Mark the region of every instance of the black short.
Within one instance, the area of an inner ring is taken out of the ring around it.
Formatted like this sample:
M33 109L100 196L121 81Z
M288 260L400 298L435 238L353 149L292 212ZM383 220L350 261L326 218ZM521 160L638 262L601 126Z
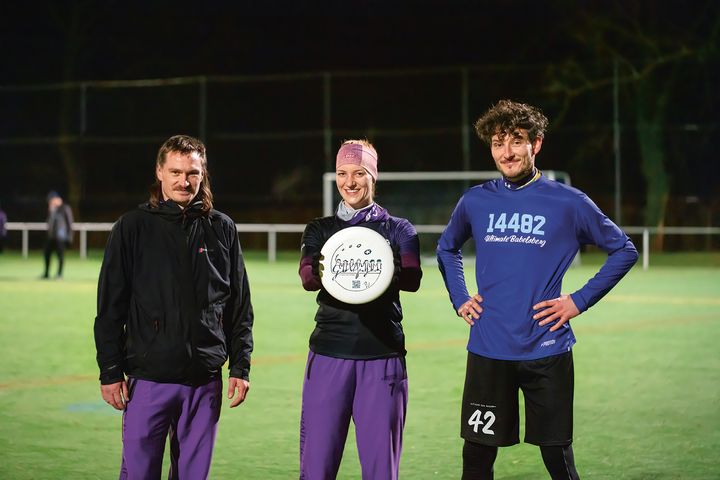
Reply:
M468 353L467 367L461 414L461 435L465 440L491 446L507 446L519 443L519 399L518 390L522 389L525 402L525 442L542 446L569 445L572 441L574 377L572 351L531 361L518 361L496 360Z

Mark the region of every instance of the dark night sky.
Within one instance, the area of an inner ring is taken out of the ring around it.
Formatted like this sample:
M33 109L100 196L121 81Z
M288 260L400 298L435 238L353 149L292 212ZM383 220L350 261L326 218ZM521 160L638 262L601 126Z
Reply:
M224 75L397 67L416 67L546 60L562 56L564 42L558 28L570 15L559 15L561 8L548 8L540 2L519 1L483 2L448 0L443 1L283 2L216 1L202 2L141 2L95 1L31 2L4 2L1 40L5 61L0 84L17 84L80 80L129 79L200 75Z
M356 70L386 68L503 64L529 64L542 65L580 55L601 62L608 53L580 47L575 35L587 35L573 27L580 15L606 17L605 30L613 32L614 15L642 37L648 31L643 24L654 24L656 36L672 40L677 33L703 19L712 24L720 9L709 0L643 0L636 2L593 0L497 0L493 1L471 0L211 0L205 1L31 0L2 2L0 6L0 35L4 64L0 72L0 86L76 80L110 80L188 76ZM638 39L616 45L626 57L633 57Z

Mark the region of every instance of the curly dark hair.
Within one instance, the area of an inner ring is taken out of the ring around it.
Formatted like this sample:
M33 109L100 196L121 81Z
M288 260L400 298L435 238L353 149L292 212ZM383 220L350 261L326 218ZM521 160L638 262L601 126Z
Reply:
M210 180L207 165L206 147L200 139L185 135L175 135L167 140L160 148L156 160L156 165L161 166L165 164L167 154L171 152L176 152L185 155L189 155L196 152L202 161L203 175L197 199L202 201L202 212L209 212L213 207L213 195L210 186ZM153 207L157 207L163 197L159 180L156 178L154 183L150 186L150 197L149 202Z
M538 108L525 104L503 99L489 109L478 119L474 125L478 137L490 145L493 135L499 133L503 136L513 133L518 128L526 129L531 143L538 137L543 137L548 126L548 120Z

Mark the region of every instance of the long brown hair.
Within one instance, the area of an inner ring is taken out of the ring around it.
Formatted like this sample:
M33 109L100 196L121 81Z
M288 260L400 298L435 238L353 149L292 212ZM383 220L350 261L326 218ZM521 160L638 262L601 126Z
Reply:
M203 177L201 181L200 188L196 199L202 202L201 210L208 213L213 207L213 195L210 186L210 180L207 165L206 148L202 141L196 138L185 135L176 135L168 139L159 149L156 160L156 166L163 166L166 160L168 153L174 152L186 155L197 153L201 160ZM163 199L161 183L155 175L155 180L150 189L150 194L149 203L156 208Z

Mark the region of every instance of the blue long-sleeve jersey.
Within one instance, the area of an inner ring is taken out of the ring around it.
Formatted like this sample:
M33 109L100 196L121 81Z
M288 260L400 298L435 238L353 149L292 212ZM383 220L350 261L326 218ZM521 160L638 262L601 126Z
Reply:
M476 276L478 292L483 297L482 314L471 328L468 349L472 353L500 360L531 360L569 351L576 341L568 322L555 332L550 332L551 325L539 326L532 308L538 302L556 298L561 294L562 280L580 246L584 244L594 244L609 254L608 258L597 274L571 296L579 311L584 312L611 290L636 262L638 253L630 239L581 191L543 177L521 189L510 189L502 179L493 180L469 189L459 201L438 243L437 259L455 311L470 297L464 280L461 247L472 236L476 245Z

